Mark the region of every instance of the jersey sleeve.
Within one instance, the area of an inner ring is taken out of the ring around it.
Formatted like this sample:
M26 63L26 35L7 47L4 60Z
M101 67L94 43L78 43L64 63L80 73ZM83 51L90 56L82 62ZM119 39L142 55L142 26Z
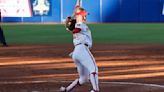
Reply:
M73 35L75 33L79 33L82 29L82 25L81 24L77 24L76 23L75 28L73 31Z

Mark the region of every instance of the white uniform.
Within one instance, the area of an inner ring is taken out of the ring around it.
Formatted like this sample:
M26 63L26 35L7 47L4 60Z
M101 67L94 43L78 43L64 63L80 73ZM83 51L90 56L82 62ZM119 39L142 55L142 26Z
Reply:
M89 81L90 80L93 86L93 89L99 89L98 84L98 69L94 58L89 49L90 48L92 47L92 39L91 32L86 24L82 23L77 23L75 27L76 28L80 28L81 30L80 32L76 33L73 34L73 42L75 47L73 53L72 57L77 67L77 70L79 74L80 78L79 77L79 82L80 84L84 84L84 83Z
M86 24L82 23L83 22L78 22L77 24L76 22L75 29L73 31L73 43L75 47L73 53L72 51L72 55L70 54L71 55L73 60L77 67L77 70L79 74L79 78L73 81L69 86L65 87L61 87L61 92L69 92L78 85L81 85L90 80L91 84L92 84L93 90L90 91L93 92L99 92L98 75L98 69L94 58L90 51L90 49L92 46L92 39L91 32ZM81 0L78 0L77 4L74 11L78 8L80 4L78 2ZM87 13L85 12L81 12L81 16L83 16L83 13ZM74 13L77 15L75 11ZM80 13L79 14L80 16Z
M90 48L92 47L92 39L91 32L86 24L82 23L76 23L75 28L75 30L73 32L73 42L75 47L73 52L72 55L71 54L73 60L77 67L77 72L78 70L79 76L81 78L79 78L75 80L67 87L62 87L60 88L61 92L69 92L78 85L81 85L85 83L90 81L92 85L93 89L93 90L90 91L93 92L99 92L98 74L98 69L94 58L89 49ZM77 29L79 30L76 30ZM78 32L75 32L76 31Z
M89 47L90 49L92 46L92 39L91 32L86 24L82 23L77 23L75 26L75 28L79 28L82 30L78 33L73 34L73 40L74 46L75 46L81 43L82 44L87 44Z

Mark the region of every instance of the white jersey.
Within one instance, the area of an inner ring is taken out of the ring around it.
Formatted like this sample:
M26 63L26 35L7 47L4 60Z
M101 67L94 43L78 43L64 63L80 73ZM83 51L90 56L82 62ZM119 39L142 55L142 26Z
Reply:
M82 30L78 33L73 34L73 42L75 46L79 44L87 44L89 47L90 49L92 46L92 39L91 32L87 25L81 22L82 23L76 23L75 28L79 28Z

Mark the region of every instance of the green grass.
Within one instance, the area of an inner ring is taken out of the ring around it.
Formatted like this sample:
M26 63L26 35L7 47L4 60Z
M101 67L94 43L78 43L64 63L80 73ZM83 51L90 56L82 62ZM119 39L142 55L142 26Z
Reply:
M156 43L154 44L158 43L160 44L164 43L164 24L101 24L102 25L98 24L94 25L91 25L92 30L96 30L95 31L93 34L94 39L96 42L109 43Z
M156 44L164 44L164 24L154 24L152 23L148 24L142 23L144 24L131 23L133 24L127 23L115 23L113 24L89 24L89 26L92 32L94 43L142 43L149 44L147 43ZM7 42L11 44L49 44L68 43L72 43L72 35L68 32L65 30L64 25L60 24L44 24L46 25L40 24L19 24L11 25L7 24L2 26L4 30Z
M3 28L5 32L7 41L12 44L48 44L65 43L70 43L72 38L72 37L69 32L65 31L63 30L65 30L63 26L64 25L4 25Z

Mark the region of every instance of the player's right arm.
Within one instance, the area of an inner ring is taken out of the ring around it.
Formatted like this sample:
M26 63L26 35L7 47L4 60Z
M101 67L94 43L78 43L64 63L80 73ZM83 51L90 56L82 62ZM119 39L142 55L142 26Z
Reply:
M66 30L71 31L74 35L74 33L78 33L82 30L80 28L76 28L75 26L76 22L75 15L76 10L80 7L81 1L82 0L77 0L73 14L71 17L67 17L65 24Z
M81 0L77 0L76 6L79 6L80 7Z
M77 9L78 8L80 7L81 0L77 0L77 3L76 3L73 15L74 16Z

